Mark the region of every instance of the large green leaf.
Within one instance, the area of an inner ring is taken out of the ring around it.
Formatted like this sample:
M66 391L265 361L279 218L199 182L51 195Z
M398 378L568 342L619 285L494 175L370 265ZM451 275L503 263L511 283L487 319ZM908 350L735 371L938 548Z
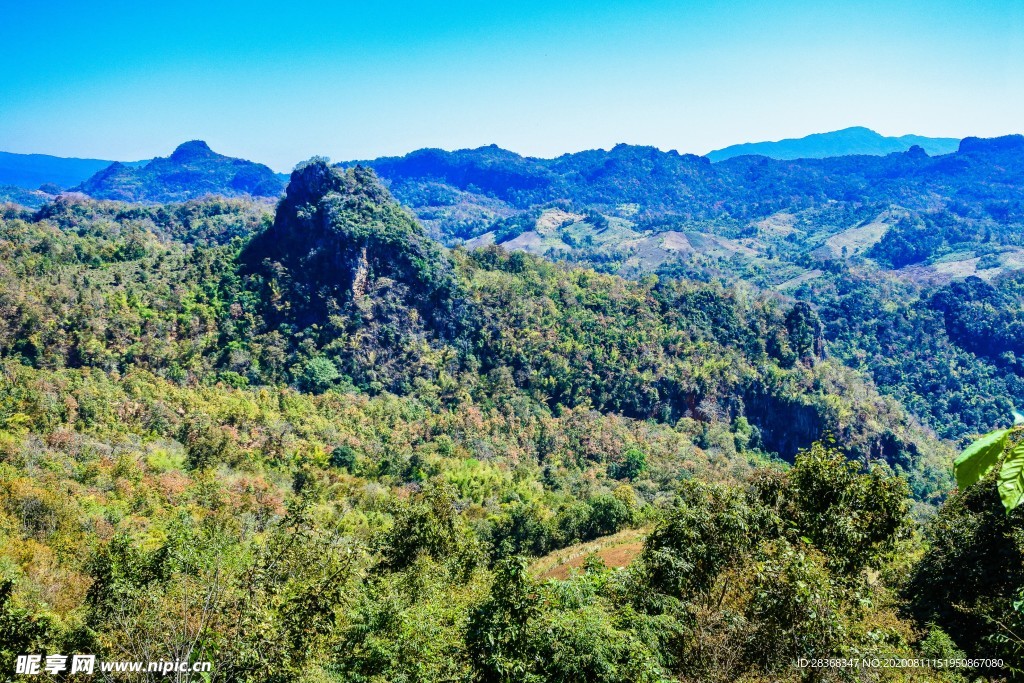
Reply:
M1015 447L1006 457L1000 472L998 485L999 493L1005 508L1009 512L1016 508L1024 499L1024 441Z
M978 481L988 473L996 463L1004 448L1009 429L1004 429L991 432L981 437L968 446L954 461L954 467L958 488L963 489Z

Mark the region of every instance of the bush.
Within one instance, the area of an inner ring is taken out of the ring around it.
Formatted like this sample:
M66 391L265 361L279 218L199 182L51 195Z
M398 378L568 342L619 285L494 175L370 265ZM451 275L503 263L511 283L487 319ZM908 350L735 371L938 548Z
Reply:
M686 482L680 499L648 537L641 557L651 585L666 594L681 598L708 592L721 571L747 554L754 540L757 530L751 526L752 514L744 497L737 491L714 485Z
M298 380L302 388L313 393L320 393L327 390L340 378L341 374L335 364L328 358L321 356L317 356L306 361L303 365Z
M634 480L647 470L647 458L645 453L637 447L631 447L625 451L620 461L609 463L608 470L609 476L622 480Z
M751 597L745 615L754 628L746 650L749 661L759 669L766 671L780 671L790 667L797 658L826 658L834 653L837 647L845 643L846 634L843 619L843 608L838 591L832 584L822 556L805 548L794 547L782 540L768 546L765 559L756 563Z

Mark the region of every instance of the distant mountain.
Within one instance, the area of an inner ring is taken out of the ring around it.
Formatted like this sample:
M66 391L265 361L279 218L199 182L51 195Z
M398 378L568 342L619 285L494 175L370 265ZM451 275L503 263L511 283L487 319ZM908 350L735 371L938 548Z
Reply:
M69 158L65 158L41 154L23 154L0 152L0 185L5 185L34 190L43 185L54 185L62 189L75 186L114 162L108 160ZM144 165L147 161L125 162L126 166L135 166Z
M229 157L213 152L205 142L196 140L183 143L167 158L157 157L139 168L116 162L96 173L74 189L95 198L136 202L160 202L183 201L207 195L277 197L284 191L284 181L267 166L246 160Z
M987 140L967 138L956 153L931 157L919 146L884 156L849 156L820 159L777 160L760 156L743 156L712 164L707 158L648 147L618 145L610 150L593 150L546 159L524 157L493 146L452 152L427 148L399 158L394 156L358 163L374 168L398 199L414 210L435 236L447 241L472 239L494 228L495 222L536 208L561 203L574 212L589 209L646 223L672 221L713 221L739 227L781 211L797 212L811 208L894 204L914 211L931 211L944 206L955 209L960 216L1015 221L1024 219L1019 192L1024 183L1024 158L1016 136Z
M960 140L955 138L932 138L915 135L907 135L896 137L887 137L865 127L852 127L837 131L809 135L805 137L771 142L761 142L737 144L710 152L706 156L714 162L744 155L757 155L782 160L809 158L815 159L854 155L874 155L878 156L905 151L916 145L932 156L951 153L957 151Z
M624 203L637 203L650 212L675 212L694 209L715 192L706 185L717 176L707 158L649 147L620 144L609 150L591 150L548 159L526 157L493 146L450 152L438 149L419 150L402 157L387 157L369 161L343 163L338 166L366 165L373 168L389 185L396 198L413 209L435 237L445 240L473 238L493 221L541 204L564 201L578 205L614 207ZM695 194L702 198L693 201Z

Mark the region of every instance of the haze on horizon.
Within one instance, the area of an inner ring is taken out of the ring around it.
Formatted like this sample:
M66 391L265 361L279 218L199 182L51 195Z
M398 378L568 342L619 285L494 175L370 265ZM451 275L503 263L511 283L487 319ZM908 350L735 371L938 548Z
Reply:
M229 2L213 4L187 0L155 6L107 1L82 11L80 4L5 2L0 38L0 151L130 160L167 154L182 140L204 139L218 152L264 162L281 171L317 153L341 160L402 154L421 147L462 148L493 144L524 154L546 157L625 142L700 154L738 142L782 139L863 124L885 135L992 136L1021 131L1024 111L1024 7L1011 0L951 1L855 2L839 8L808 2L570 2L474 3L470 2L314 3Z

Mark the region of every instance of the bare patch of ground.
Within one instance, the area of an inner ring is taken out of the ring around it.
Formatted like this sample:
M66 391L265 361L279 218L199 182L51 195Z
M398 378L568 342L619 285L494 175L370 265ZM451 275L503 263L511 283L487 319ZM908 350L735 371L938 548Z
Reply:
M661 245L665 250L679 252L693 252L694 250L689 240L684 233L676 231L668 231L660 235L662 239Z
M464 245L467 249L474 249L480 247L485 247L494 244L494 232L487 232L465 242Z
M759 221L753 223L760 233L769 236L776 236L783 237L801 231L794 227L796 217L792 214L784 212L779 212Z
M584 215L567 212L558 208L546 209L537 220L535 226L539 232L557 229L567 222L574 222L583 220Z
M825 246L831 251L832 257L847 257L862 253L881 240L890 227L888 223L884 222L881 217L863 226L850 228L828 238L825 242Z
M545 239L545 237L538 232L534 230L522 234L513 239L503 243L500 245L509 250L520 250L539 255L545 254L549 249L566 250L570 248L559 240Z
M556 551L534 562L531 568L534 575L543 580L552 579L565 580L573 570L578 570L590 555L595 555L611 568L625 567L642 552L644 541L650 530L640 529L631 529Z
M1024 269L1024 249L1014 247L1005 250L997 256L998 266L978 269L981 258L973 255L951 254L929 265L914 265L896 271L901 275L917 282L936 284L944 284L952 280L975 276L987 280L991 280L1005 273Z
M814 269L790 279L775 286L776 290L781 291L794 288L804 283L815 279L822 275L824 272L818 269Z

